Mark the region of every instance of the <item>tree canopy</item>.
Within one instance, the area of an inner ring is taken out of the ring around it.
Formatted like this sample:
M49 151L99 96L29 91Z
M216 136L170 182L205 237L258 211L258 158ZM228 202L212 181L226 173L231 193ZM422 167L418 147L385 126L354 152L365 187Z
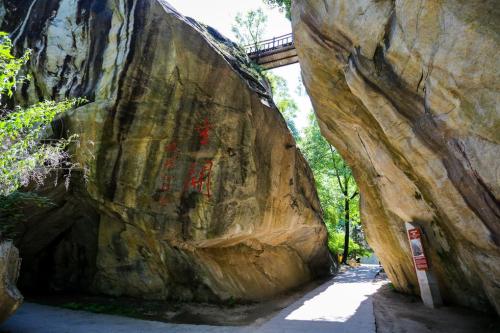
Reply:
M369 254L369 250L365 241L360 222L359 203L359 196L358 189L350 168L340 155L325 139L321 133L315 117L312 113L308 125L304 130L299 145L313 171L320 200L324 214L324 220L328 230L329 238L328 244L331 251L337 254L342 254L344 264L349 257L364 256Z
M235 22L232 27L232 31L235 35L239 44L243 46L250 45L257 45L262 39L265 30L267 26L267 22L268 18L265 14L263 10L260 8L255 10L251 10L245 13L238 13L235 18Z
M282 114L290 131L307 159L315 177L318 193L324 214L324 220L328 230L329 238L329 247L332 252L342 255L344 264L349 257L363 256L369 253L360 224L359 203L358 189L351 170L336 150L321 135L319 127L312 113L308 124L301 134L295 123L297 115L300 111L297 103L291 95L286 80L270 71L261 71L268 81L272 91L274 102ZM245 14L240 13L236 16L233 31L240 44L259 44L265 32L267 17L263 11L259 9L250 11ZM289 18L291 1L265 0L268 5L278 7L286 12ZM297 88L299 96L306 91L301 83Z
M280 112L281 112L285 120L290 131L294 137L296 141L300 141L300 133L296 126L295 121L299 108L297 103L292 97L289 92L289 88L286 81L282 76L276 75L271 72L265 72L264 74L269 82L270 84L273 95L273 99Z
M264 72L262 69L259 69L262 75L266 77L272 91L274 102L282 114L292 134L297 141L299 138L300 134L295 124L295 119L299 108L296 102L291 96L289 92L289 88L285 79L269 71ZM256 45L261 41L266 28L266 23L268 18L261 8L256 10L251 10L246 13L238 13L235 19L232 30L241 46L252 44Z
M272 7L278 8L285 13L288 19L291 19L291 4L292 0L264 0L264 2L268 5Z

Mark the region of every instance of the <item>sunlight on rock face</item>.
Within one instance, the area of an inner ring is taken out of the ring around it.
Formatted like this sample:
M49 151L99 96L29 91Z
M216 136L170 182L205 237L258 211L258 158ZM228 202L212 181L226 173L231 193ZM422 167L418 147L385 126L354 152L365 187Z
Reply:
M5 16L4 25L18 31L18 44L35 50L29 68L33 78L19 100L62 99L67 96L87 96L88 103L66 115L63 121L65 131L76 133L81 144L74 148L72 160L89 171L85 177L75 172L69 193L60 188L49 187L45 194L59 207L27 220L20 251L23 261L20 284L26 289L63 291L76 289L109 295L141 298L208 301L217 300L261 300L301 285L319 275L328 274L333 263L326 244L327 232L321 216L322 211L311 172L273 101L263 77L255 71L245 53L216 31L180 14L164 1L109 1L91 0L77 7L72 0L36 1L31 5L10 0L3 3L14 9ZM38 15L26 15L31 10ZM48 27L43 33L38 27Z
M360 1L326 0L322 1L293 1L292 18L295 41L305 85L312 100L322 133L352 167L362 198L361 216L369 244L378 256L395 288L405 293L418 293L418 284L404 228L404 222L416 221L427 236L426 255L430 258L445 301L486 311L495 309L500 314L500 206L497 201L500 196L500 148L499 77L500 59L497 55L500 43L498 19L500 6L496 0L442 1Z

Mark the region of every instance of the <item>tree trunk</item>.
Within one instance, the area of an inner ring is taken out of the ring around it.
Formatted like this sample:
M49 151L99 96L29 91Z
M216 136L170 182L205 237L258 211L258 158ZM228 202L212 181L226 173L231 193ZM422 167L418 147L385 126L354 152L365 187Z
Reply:
M347 264L347 259L349 252L349 248L350 218L350 207L349 198L346 196L344 200L344 209L345 229L345 238L344 249L342 258L342 262L343 264Z

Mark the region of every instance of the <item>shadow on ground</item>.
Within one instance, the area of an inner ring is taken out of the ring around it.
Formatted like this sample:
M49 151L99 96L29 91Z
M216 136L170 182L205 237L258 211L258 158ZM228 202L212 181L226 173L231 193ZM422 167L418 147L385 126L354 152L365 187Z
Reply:
M223 326L191 325L157 322L110 315L106 315L58 308L42 305L27 303L8 321L0 327L0 333L98 333L166 332L173 333L182 332L286 333L320 333L324 332L347 333L420 333L435 332L444 333L448 332L457 333L498 333L499 322L497 318L458 308L447 307L435 310L426 308L417 298L396 293L390 289L387 280L374 279L378 271L378 266L364 266L348 270L305 295L268 320L264 320L249 326Z
M185 325L142 320L117 316L98 314L80 311L75 311L42 305L27 303L6 323L0 328L2 332L21 333L33 332L42 333L58 333L63 332L80 333L105 332L109 333L146 332L150 333L163 332L258 332L288 333L297 332L303 333L310 332L375 332L375 327L372 304L370 296L379 288L381 284L372 282L379 267L372 266L358 268L341 273L336 277L311 291L267 321L262 321L252 325L243 327L227 326Z
M463 308L455 307L444 307L436 309L432 309L425 307L421 301L416 297L402 294L396 292L387 284L379 289L373 296L374 307L377 325L377 333L448 333L500 333L500 319L494 315L490 315Z

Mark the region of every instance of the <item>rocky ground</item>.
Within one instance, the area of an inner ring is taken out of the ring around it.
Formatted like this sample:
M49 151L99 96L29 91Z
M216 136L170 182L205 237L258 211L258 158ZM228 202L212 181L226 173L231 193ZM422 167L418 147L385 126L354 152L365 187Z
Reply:
M377 333L424 333L435 332L470 333L496 333L500 332L500 321L496 317L476 312L472 310L458 307L445 307L438 309L432 309L425 307L418 298L398 293L387 282L378 292L373 295L374 309L377 327Z
M75 333L84 332L118 332L122 333L133 332L236 332L240 333L255 332L301 332L352 332L375 333L375 322L370 295L377 291L382 282L373 280L378 270L378 266L365 266L347 270L310 291L302 290L299 299L294 295L258 305L254 305L254 309L260 317L251 324L236 327L234 321L228 326L219 326L201 325L200 318L195 312L189 313L191 325L167 323L129 318L122 316L99 314L58 308L39 304L25 303L19 311L0 328L1 333L22 333L27 332L48 333L69 332ZM227 325L230 316L236 313L239 307L233 309L208 307L204 309L198 308L205 315L211 312L212 316L220 319L226 316L226 322L217 323ZM286 308L277 313L276 309L284 304L288 303Z
M123 316L139 319L181 324L211 325L218 326L236 326L253 325L267 321L279 312L289 306L307 293L317 288L331 279L324 279L315 281L281 294L271 300L259 302L244 302L230 301L218 303L204 303L143 300L131 298L67 294L61 295L40 295L28 298L26 302L52 306L65 309L76 310L104 314Z
M156 317L167 305L150 314L142 313L142 317L150 320L139 320L122 316L91 313L83 311L75 311L30 303L25 304L10 320L0 327L0 333L47 332L54 333L70 331L74 333L83 332L174 332L236 332L240 333L255 332L308 332L403 333L451 332L456 333L499 333L500 323L496 317L454 307L445 307L435 310L428 309L416 298L395 292L384 275L376 274L379 270L377 266L362 266L355 268L346 268L336 277L315 288L303 289L276 299L270 302L219 307L213 306L187 304L170 309L171 323L161 323L169 314L165 313L163 318ZM131 307L138 309L138 304L128 302ZM134 315L125 311L123 314Z

